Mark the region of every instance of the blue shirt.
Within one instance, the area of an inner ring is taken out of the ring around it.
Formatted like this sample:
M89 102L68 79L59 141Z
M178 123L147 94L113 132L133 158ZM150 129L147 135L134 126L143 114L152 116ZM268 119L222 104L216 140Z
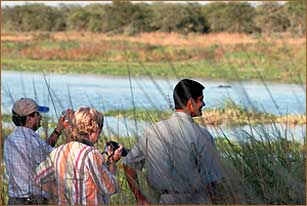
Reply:
M42 191L40 187L36 186L34 183L34 172L39 163L45 160L47 156L52 150L53 148L40 138L36 132L31 129L24 127L19 126L5 140L4 145L4 157L6 169L6 176L8 179L8 196L16 198L25 198L31 195L42 195Z

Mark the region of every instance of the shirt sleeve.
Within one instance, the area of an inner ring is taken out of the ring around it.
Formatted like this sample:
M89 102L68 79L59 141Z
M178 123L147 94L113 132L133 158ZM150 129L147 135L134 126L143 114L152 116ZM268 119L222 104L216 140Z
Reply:
M200 162L200 170L202 178L208 183L215 182L223 178L220 158L212 136L207 130L204 130L203 133L205 137L206 138L202 137L206 140L201 144L200 143L201 147L199 148Z
M36 184L43 184L53 180L55 180L55 176L53 164L51 158L48 157L45 161L41 162L37 168L36 168L34 176L34 180Z
M111 195L119 191L119 187L117 183L115 175L112 174L107 167L104 161L103 157L98 150L94 150L88 154L90 155L89 156L87 166L91 176L98 187L100 192L103 192L103 194Z
M31 156L36 163L37 165L35 167L41 163L42 162L46 160L48 156L53 150L53 148L44 141L42 140L39 137L34 140L36 141L33 141L32 146L33 147L31 152Z
M145 137L144 139L139 139L139 140L132 148L129 152L128 154L123 161L123 165L124 164L130 167L135 169L140 170L144 167L145 161L145 156L143 152L144 145L144 141L145 143L146 141Z

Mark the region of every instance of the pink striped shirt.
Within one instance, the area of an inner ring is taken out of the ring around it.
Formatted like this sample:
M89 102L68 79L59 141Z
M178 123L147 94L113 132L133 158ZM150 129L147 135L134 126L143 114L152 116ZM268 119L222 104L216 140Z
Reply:
M57 185L58 204L89 205L95 205L108 204L109 200L108 196L117 192L118 190L118 186L114 175L110 173L110 172L104 163L104 159L98 149L94 147L86 145L80 142L72 141L72 142L62 145L51 152L48 159L40 164L36 171L35 183L41 184L51 179L56 179Z

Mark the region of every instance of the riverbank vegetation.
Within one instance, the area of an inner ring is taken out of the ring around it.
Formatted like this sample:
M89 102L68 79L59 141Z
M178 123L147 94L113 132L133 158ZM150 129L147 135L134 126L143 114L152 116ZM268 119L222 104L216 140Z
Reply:
M133 35L146 32L173 32L186 34L189 33L213 33L217 32L246 33L264 33L269 34L277 32L290 32L293 34L303 36L306 34L306 1L301 0L282 2L263 2L256 4L248 2L211 2L207 4L201 4L194 2L185 4L156 2L146 3L132 3L128 1L112 1L112 3L98 4L91 4L86 6L76 5L67 6L63 4L56 7L48 6L41 4L27 4L22 6L8 7L1 7L2 16L1 27L3 31L23 32L36 31L46 31L50 32L57 31L82 31L113 34L122 34Z
M280 127L273 127L273 131L265 126L266 123L274 125L279 122L278 118L290 119L286 116L280 117L270 114L253 111L235 104L231 101L226 101L222 107L210 110L205 108L203 118L205 125L216 125L229 123L229 127L235 127L236 124L249 126L250 130L236 129L234 135L222 131L219 136L215 136L215 140L222 162L224 177L223 181L217 185L218 190L216 196L219 204L293 204L304 205L306 202L306 178L305 174L306 162L306 134L289 134ZM166 111L148 110L135 108L131 110L123 110L103 111L104 115L109 116L135 119L139 121L145 121L152 122L168 118L172 111ZM121 190L119 194L112 196L111 205L130 204L135 204L135 200L130 190L121 166L120 161L117 176ZM127 148L131 148L138 139L138 136L132 136L120 137L115 135L107 136L102 135L97 144L98 148L103 152L105 142L111 139L121 143ZM152 203L157 203L157 194L146 182L145 171L139 173L142 190L147 196ZM47 136L47 128L49 128L49 134L56 125L54 119L43 118L42 124L43 130L41 134L44 140ZM1 204L6 204L8 199L7 192L7 183L5 178L1 194ZM3 123L2 134L3 140L12 132L12 128L6 128ZM306 124L306 118L304 114L296 119L293 124ZM2 114L2 123L12 122L10 114ZM65 143L65 138L62 134L56 146L58 146ZM202 121L195 119L202 124ZM0 165L4 168L4 164Z
M230 141L227 137L217 138L215 141L221 157L223 169L224 179L217 186L217 191L216 195L217 203L222 205L231 204L305 204L306 200L305 192L306 190L305 184L306 178L305 174L306 156L306 144L288 140L281 135L277 137L270 133L263 141L256 140L252 133L242 132L241 136L235 141ZM135 200L124 177L123 170L120 165L118 172L118 179L121 186L122 192L112 197L112 204L119 205L124 203L135 204ZM145 177L146 172L140 172L138 173L142 191L152 203L158 204L157 199L159 195L156 191L147 184ZM120 142L130 149L133 144L134 140L130 138L115 138L114 140Z
M306 201L306 184L305 168L306 164L306 142L299 142L287 139L282 132L277 133L278 135L269 132L264 136L262 141L256 139L253 132L246 132L238 133L237 140L231 140L226 136L216 138L216 144L221 156L224 178L217 186L216 198L219 204L293 204L304 205ZM121 163L120 161L117 173L117 179L121 188L121 192L111 197L111 205L131 204L135 204L135 200L130 190L127 182L125 178ZM141 189L152 203L157 203L157 193L146 184L145 173L139 171L139 181L143 184ZM134 137L113 137L112 139L122 144L127 148L131 148L137 139ZM1 195L1 204L7 203L7 194L6 181L4 181L3 188ZM102 152L106 141L111 137L102 136L96 145ZM2 136L7 136L11 130L2 130ZM66 138L62 137L59 140L59 144L63 144Z
M300 125L306 124L306 115L300 114L276 115L268 113L255 111L250 108L245 108L237 104L232 101L228 100L220 107L211 109L203 109L203 115L194 119L196 122L205 126L208 125L227 125L231 127L235 126L266 124L278 123L291 126ZM167 119L172 114L172 110L164 110L164 111L153 109L147 109L135 108L137 109L117 110L109 110L103 112L104 116L110 116L118 118L125 118L138 121L156 122L162 119ZM2 114L1 117L3 122L11 122L11 114ZM47 119L46 122L52 122L52 119ZM54 127L55 125L49 125L49 127Z
M246 80L255 79L263 81L274 81L305 84L306 80L306 41L305 37L306 29L305 17L306 1L289 1L282 4L275 2L264 2L258 5L252 5L246 2L216 2L203 5L195 3L188 4L146 3L132 3L124 1L115 1L111 4L93 4L86 6L64 6L52 7L40 4L27 4L23 6L9 7L2 8L1 53L2 69L24 71L68 73L86 73L127 76L128 74L138 76L191 77L231 80Z
M292 114L286 115L276 115L263 112L253 111L252 109L246 108L236 104L232 101L226 101L222 107L211 109L203 109L203 116L195 118L196 122L203 125L222 125L235 126L263 124L267 124L278 123L287 125L291 126L298 125L302 125L306 124L306 115L297 114L297 115ZM162 119L167 119L172 113L172 111L163 111L148 109L130 109L126 110L112 110L104 112L104 116L114 116L118 118L124 118L133 119L139 121L156 122Z
M218 79L238 81L256 79L265 84L265 81L276 81L286 83L306 84L306 1L291 1L280 4L276 2L268 2L255 6L242 2L217 2L206 5L190 4L134 4L115 0L113 4L81 6L65 6L53 7L37 4L2 8L1 53L1 69L6 70L65 73L88 73L105 75L161 77ZM251 130L237 131L232 138L226 134L216 137L216 144L222 159L224 179L218 186L218 204L289 204L306 205L306 134L302 132L305 137L289 137L287 132L278 127L274 127L274 132L268 129L264 124L306 125L306 114L296 115L276 115L260 112L237 105L230 101L219 108L204 109L202 117L194 119L200 124L217 126L224 125L231 127L248 125ZM141 121L153 122L168 118L173 111L134 108L129 110L117 110L103 111L104 115ZM117 176L122 191L112 197L111 205L135 204L134 198L124 177L123 170L120 165ZM119 137L115 135L101 137L96 146L102 151L107 140L114 139L129 148L139 139L135 136ZM152 202L156 203L156 193L146 184L144 172L140 172L140 180L144 192ZM11 115L1 114L3 126L1 136L3 140L13 130L5 124L11 121ZM43 118L43 138L56 126L53 118ZM8 200L6 182L3 178L0 204L6 204ZM66 139L62 136L56 146L63 144ZM2 162L1 169L6 168Z
M128 74L136 76L191 77L231 80L247 80L251 79L287 82L302 84L306 83L306 48L302 45L306 44L305 38L296 38L288 36L260 37L250 35L225 33L203 35L193 34L188 35L160 33L146 33L136 37L118 36L110 37L104 34L84 33L55 33L49 34L45 37L35 37L43 34L37 33L2 34L1 43L2 70L10 70L40 72L73 73L91 73L95 74L127 76Z

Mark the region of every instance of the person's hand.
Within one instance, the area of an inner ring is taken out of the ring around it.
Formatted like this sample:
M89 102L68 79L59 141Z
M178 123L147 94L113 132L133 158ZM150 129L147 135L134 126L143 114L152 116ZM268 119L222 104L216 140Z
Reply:
M60 116L58 120L57 127L56 125L56 130L59 134L60 133L63 131L64 127L64 120L65 122L64 116Z
M119 148L114 151L113 158L114 161L118 161L121 157L123 148L123 145L119 144Z
M74 112L73 110L69 108L62 112L62 114L59 118L57 125L57 132L62 132L63 129L69 125L72 121L74 117Z
M111 164L114 160L114 162L118 161L121 157L122 152L123 148L123 145L119 144L119 146L114 152L111 146L107 146L107 153L111 160Z
M63 129L66 139L66 143L67 143L73 140L72 135L72 124L74 117L74 110L73 110L69 108L62 112L62 115L64 119L63 126L64 124L64 131Z
M72 122L74 118L74 110L73 110L69 108L67 109L66 110L62 112L62 116L64 117L64 126L65 128L70 125L71 125Z

